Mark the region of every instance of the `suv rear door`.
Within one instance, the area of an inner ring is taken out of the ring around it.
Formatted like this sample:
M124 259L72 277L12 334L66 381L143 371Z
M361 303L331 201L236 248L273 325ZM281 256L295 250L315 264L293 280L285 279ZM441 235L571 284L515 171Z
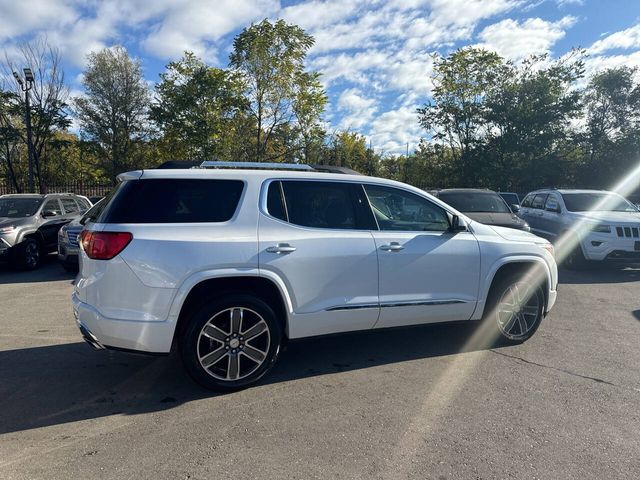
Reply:
M365 185L365 189L380 230L372 232L376 242L379 265L379 280L380 318L375 328L469 319L475 309L478 297L480 270L480 254L478 242L471 232L450 232L448 214L442 207L414 193L398 188L376 185Z
M274 179L263 184L259 224L259 270L271 273L282 280L291 296L293 311L289 324L290 338L372 328L378 317L378 264L375 244L371 232L376 226L361 185L354 183L322 180Z

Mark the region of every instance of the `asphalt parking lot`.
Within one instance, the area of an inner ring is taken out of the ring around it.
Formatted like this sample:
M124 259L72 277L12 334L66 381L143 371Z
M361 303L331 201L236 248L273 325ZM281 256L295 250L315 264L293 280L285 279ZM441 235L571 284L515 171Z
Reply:
M489 349L474 344L471 328L456 325L423 327L312 339L290 344L271 375L255 388L220 396L203 390L186 377L177 358L133 356L117 352L95 351L82 341L72 319L70 301L73 277L51 260L37 272L15 272L0 266L0 479L132 478L136 479L375 478L458 479L462 478L623 479L640 478L640 268L599 267L578 273L562 271L558 303L532 340L520 346Z

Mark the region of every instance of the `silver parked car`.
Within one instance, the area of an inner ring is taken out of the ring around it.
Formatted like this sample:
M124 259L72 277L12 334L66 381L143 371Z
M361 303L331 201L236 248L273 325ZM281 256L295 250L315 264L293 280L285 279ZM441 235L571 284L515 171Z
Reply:
M44 255L56 250L58 230L90 208L91 204L86 198L72 194L14 194L0 196L0 259L11 261L18 268L31 270L39 266Z
M70 271L77 271L79 262L78 258L79 252L79 236L83 228L83 217L90 215L99 208L97 205L103 199L99 199L85 215L79 216L75 219L61 228L58 233L58 259L65 270Z

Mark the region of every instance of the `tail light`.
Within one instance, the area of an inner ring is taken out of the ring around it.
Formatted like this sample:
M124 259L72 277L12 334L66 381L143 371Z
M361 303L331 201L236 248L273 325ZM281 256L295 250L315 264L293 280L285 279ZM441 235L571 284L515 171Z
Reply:
M86 230L82 230L80 237L80 243L87 256L92 259L103 260L107 260L111 259L123 251L125 247L129 244L133 237L131 233L127 232L97 232Z

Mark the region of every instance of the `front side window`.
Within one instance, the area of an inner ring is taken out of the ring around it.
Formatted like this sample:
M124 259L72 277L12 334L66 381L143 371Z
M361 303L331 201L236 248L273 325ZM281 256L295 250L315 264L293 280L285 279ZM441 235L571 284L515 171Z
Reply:
M391 187L372 185L365 185L365 190L381 231L445 231L449 229L449 220L445 210L429 201L415 194Z
M544 206L546 201L547 195L548 194L537 194L534 198L531 205L531 208L538 209L542 209Z
M47 201L46 201L42 209L43 214L45 212L52 216L62 215L62 211L59 203L57 199L51 199Z
M209 223L226 222L232 218L238 206L245 183L239 180L199 179L164 179L147 179L126 181L121 184L111 198L98 203L105 206L97 219L97 223L130 223L134 224L157 223Z
M285 201L285 211L288 216L288 221L293 224L306 227L336 229L375 229L375 222L368 207L366 199L360 185L344 182L304 181L287 180L281 182ZM274 192L273 197L274 206L277 200Z
M20 218L32 216L36 213L42 202L42 198L31 198L9 197L0 198L0 217L11 218Z
M532 201L534 197L534 195L528 194L522 202L522 207L523 207L527 208L531 206Z
M61 201L63 207L66 214L77 212L79 211L78 207L76 203L73 199L66 198L62 198Z
M545 210L555 212L559 210L559 205L557 197L554 195L549 195L546 201L545 208Z

